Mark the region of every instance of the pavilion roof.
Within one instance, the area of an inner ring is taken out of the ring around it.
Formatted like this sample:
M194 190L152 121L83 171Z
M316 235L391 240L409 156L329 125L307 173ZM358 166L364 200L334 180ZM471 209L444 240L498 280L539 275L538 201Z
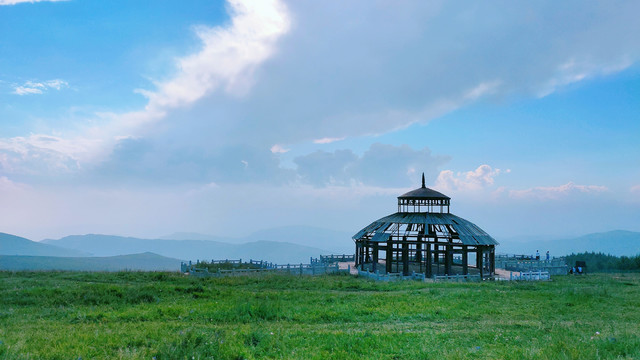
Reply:
M498 242L479 227L473 223L465 219L450 213L431 213L427 212L421 213L413 213L397 212L375 221L355 234L352 238L356 240L368 235L372 236L372 238L381 241L386 241L386 235L376 235L379 234L388 234L393 232L386 229L390 229L392 224L424 224L426 228L429 225L444 225L451 228L455 231L461 242L465 245L498 245Z

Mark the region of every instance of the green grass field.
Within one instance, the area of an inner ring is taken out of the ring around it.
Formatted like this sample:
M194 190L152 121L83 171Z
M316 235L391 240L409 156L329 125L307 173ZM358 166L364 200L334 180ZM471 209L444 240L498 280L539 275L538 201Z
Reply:
M345 275L309 277L276 275L197 279L169 273L148 273L0 272L0 359L244 359L267 358L292 359L411 359L459 358L480 359L564 359L640 358L640 274L569 276L556 277L550 282L421 283L417 282L378 283Z

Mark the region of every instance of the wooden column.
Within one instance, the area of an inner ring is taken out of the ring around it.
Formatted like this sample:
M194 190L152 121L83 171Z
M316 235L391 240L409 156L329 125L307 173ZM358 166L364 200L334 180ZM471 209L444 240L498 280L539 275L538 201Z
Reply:
M445 245L445 274L448 275L452 275L452 266L453 258L452 247L450 244L446 244L448 245Z
M465 244L465 246L463 246L462 259L462 267L463 275L468 275L468 248Z
M431 245L428 241L425 245L426 245L426 266L425 273L427 277L431 278L432 276L432 256Z
M403 275L408 277L409 273L409 245L406 241L406 237L403 238L402 247L402 255L403 271Z
M476 255L476 265L479 271L481 279L483 278L483 247L481 246L477 246Z
M377 269L379 253L378 244L379 243L375 242L373 244L373 260L372 258L373 264L373 271L374 273Z
M420 237L418 237L418 241L416 245L415 256L415 260L419 265L419 272L423 272L423 263L422 258L423 260L422 248L422 244L420 241Z
M490 264L490 269L491 275L495 275L495 248L493 245L490 250L490 255L489 253L490 260L489 258Z
M386 272L389 273L392 271L393 253L393 244L391 240L391 238L387 241L386 260Z

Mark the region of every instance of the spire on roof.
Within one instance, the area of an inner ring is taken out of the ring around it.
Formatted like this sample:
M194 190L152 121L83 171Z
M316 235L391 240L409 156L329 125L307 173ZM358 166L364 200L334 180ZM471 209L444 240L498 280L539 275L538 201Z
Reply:
M422 188L423 188L427 187L425 185L425 180L424 171L422 174Z

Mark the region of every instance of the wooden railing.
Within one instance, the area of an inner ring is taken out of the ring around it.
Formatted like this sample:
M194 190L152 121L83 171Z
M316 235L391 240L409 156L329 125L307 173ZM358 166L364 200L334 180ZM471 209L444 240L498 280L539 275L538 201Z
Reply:
M244 275L262 273L279 273L303 275L316 275L350 271L350 266L346 269L340 269L338 264L289 264L281 265L260 261L250 260L249 263L234 262L234 264L244 264L263 265L263 267L257 268L243 268L219 269L211 271L207 268L198 267L198 263L194 264L190 262L181 264L181 271L190 275L205 277L214 276ZM226 263L230 263L225 260L220 261L216 260L215 264Z
M341 255L332 254L330 255L320 255L319 259L317 258L311 258L310 260L311 264L317 263L324 264L331 264L339 262L355 262L355 254L339 254Z

